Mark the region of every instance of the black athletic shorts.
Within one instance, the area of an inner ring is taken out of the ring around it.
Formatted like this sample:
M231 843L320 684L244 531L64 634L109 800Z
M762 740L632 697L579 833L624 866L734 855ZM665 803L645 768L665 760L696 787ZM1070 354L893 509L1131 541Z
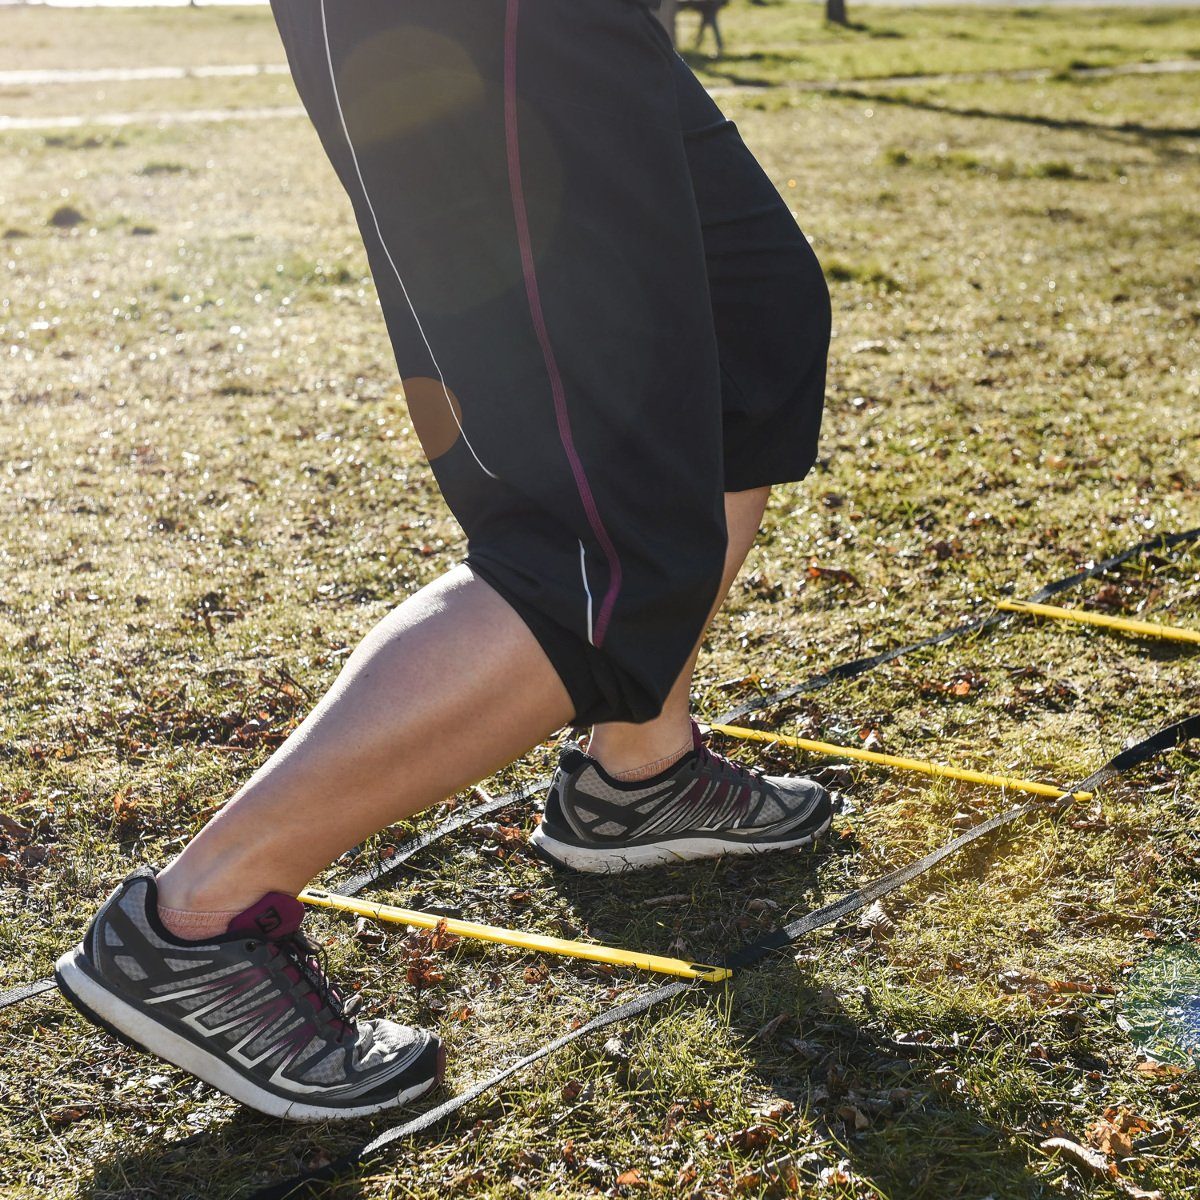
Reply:
M829 297L817 260L777 190L671 44L644 0L272 0L297 88L356 212L414 425L446 501L468 537L467 563L512 605L538 639L574 700L576 723L649 720L659 713L714 604L727 546L722 493L803 478L816 458L830 327Z

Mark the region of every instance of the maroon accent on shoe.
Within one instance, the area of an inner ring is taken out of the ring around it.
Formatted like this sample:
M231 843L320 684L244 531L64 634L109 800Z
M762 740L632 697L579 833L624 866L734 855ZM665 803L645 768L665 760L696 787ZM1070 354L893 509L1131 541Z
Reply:
M270 892L230 921L228 928L229 933L252 933L266 938L269 942L277 943L298 932L305 914L304 905L295 897L284 893ZM316 956L309 955L304 958L305 965L316 979L321 980L340 1005L345 998L329 980ZM299 966L290 962L281 968L286 978L293 984L299 983L304 975ZM327 1003L316 987L306 993L306 998L316 1013ZM343 1034L353 1028L353 1024L335 1017L333 1024L340 1027ZM272 945L272 954L283 953L279 945Z
M722 780L714 790L713 794L710 801L710 810L717 811L729 796L733 788L733 784L727 780ZM743 792L747 789L742 788Z
M746 786L752 786L752 781L763 774L760 768L748 767L714 751L709 747L701 745L699 749L700 760L708 762L724 768L726 772L731 771L744 781Z
M692 737L693 749L700 750L704 747L703 737L699 725L695 720L690 718Z
M230 921L228 927L230 933L255 933L272 940L283 937L298 930L303 919L305 911L303 904L295 897L280 892L269 892Z

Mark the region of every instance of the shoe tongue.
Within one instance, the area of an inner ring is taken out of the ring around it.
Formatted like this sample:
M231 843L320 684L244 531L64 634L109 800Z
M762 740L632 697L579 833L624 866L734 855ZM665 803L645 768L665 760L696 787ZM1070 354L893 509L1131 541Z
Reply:
M228 926L228 933L254 932L271 939L276 939L295 932L300 926L305 912L304 905L295 897L284 893L270 892L232 919Z
M587 756L580 745L570 740L559 750L559 767L569 774L579 766L587 761Z

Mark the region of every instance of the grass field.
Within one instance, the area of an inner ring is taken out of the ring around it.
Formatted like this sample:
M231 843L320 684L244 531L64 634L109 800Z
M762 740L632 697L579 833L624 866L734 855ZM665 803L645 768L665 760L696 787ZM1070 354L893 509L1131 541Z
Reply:
M350 209L304 120L240 121L1 133L0 480L0 989L42 976L132 864L168 859L304 715L365 631L400 599L456 562L464 549L412 434ZM695 705L703 717L851 657L921 636L1157 532L1200 526L1200 93L1194 73L1080 77L1071 68L1200 57L1200 13L887 10L851 5L856 29L828 31L808 4L728 9L726 61L694 60L711 85L751 84L720 99L793 207L829 275L836 319L821 460L808 481L776 490L764 533L702 657ZM574 1046L342 1187L332 1197L802 1196L915 1198L1200 1196L1200 1089L1194 1069L1148 1060L1125 1015L1154 979L1187 974L1200 933L1200 763L1193 747L1130 775L1074 814L1023 821L898 894L871 928L836 926L721 990L625 1026L616 1044ZM520 847L533 811L449 839L371 897L704 959L915 857L1011 801L994 792L796 757L775 747L755 761L826 772L843 805L832 837L814 853L655 871L616 883L554 876ZM1195 651L1091 630L1014 622L760 714L764 727L1065 784L1087 773L1127 740L1198 709ZM260 1117L86 1027L52 994L0 1014L0 1194L9 1197L235 1197L362 1141L385 1123L301 1127ZM361 985L364 1011L435 1025L452 1045L452 1091L650 983L641 977L464 944L433 955L442 981L414 990L404 965L429 945L388 928L381 945L355 939L342 919L313 913L338 975ZM0 11L0 69L280 62L269 14L251 10L65 12ZM296 104L286 76L0 88L0 116ZM1200 550L1140 560L1064 602L1200 628ZM1054 1135L1094 1147L1112 1173L1090 1172L1040 1148ZM887 76L1031 67L1047 76L897 83ZM546 772L550 743L486 785L493 793ZM355 865L444 815L441 809L362 846ZM778 85L848 80L826 93Z

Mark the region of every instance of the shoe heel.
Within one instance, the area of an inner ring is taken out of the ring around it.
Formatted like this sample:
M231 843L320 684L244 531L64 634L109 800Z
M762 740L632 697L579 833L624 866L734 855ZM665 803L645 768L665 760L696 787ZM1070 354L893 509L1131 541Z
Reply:
M146 1054L152 1053L147 1048L94 1011L75 993L65 979L62 971L57 964L54 971L54 978L59 991L72 1007L88 1021L131 1048Z

